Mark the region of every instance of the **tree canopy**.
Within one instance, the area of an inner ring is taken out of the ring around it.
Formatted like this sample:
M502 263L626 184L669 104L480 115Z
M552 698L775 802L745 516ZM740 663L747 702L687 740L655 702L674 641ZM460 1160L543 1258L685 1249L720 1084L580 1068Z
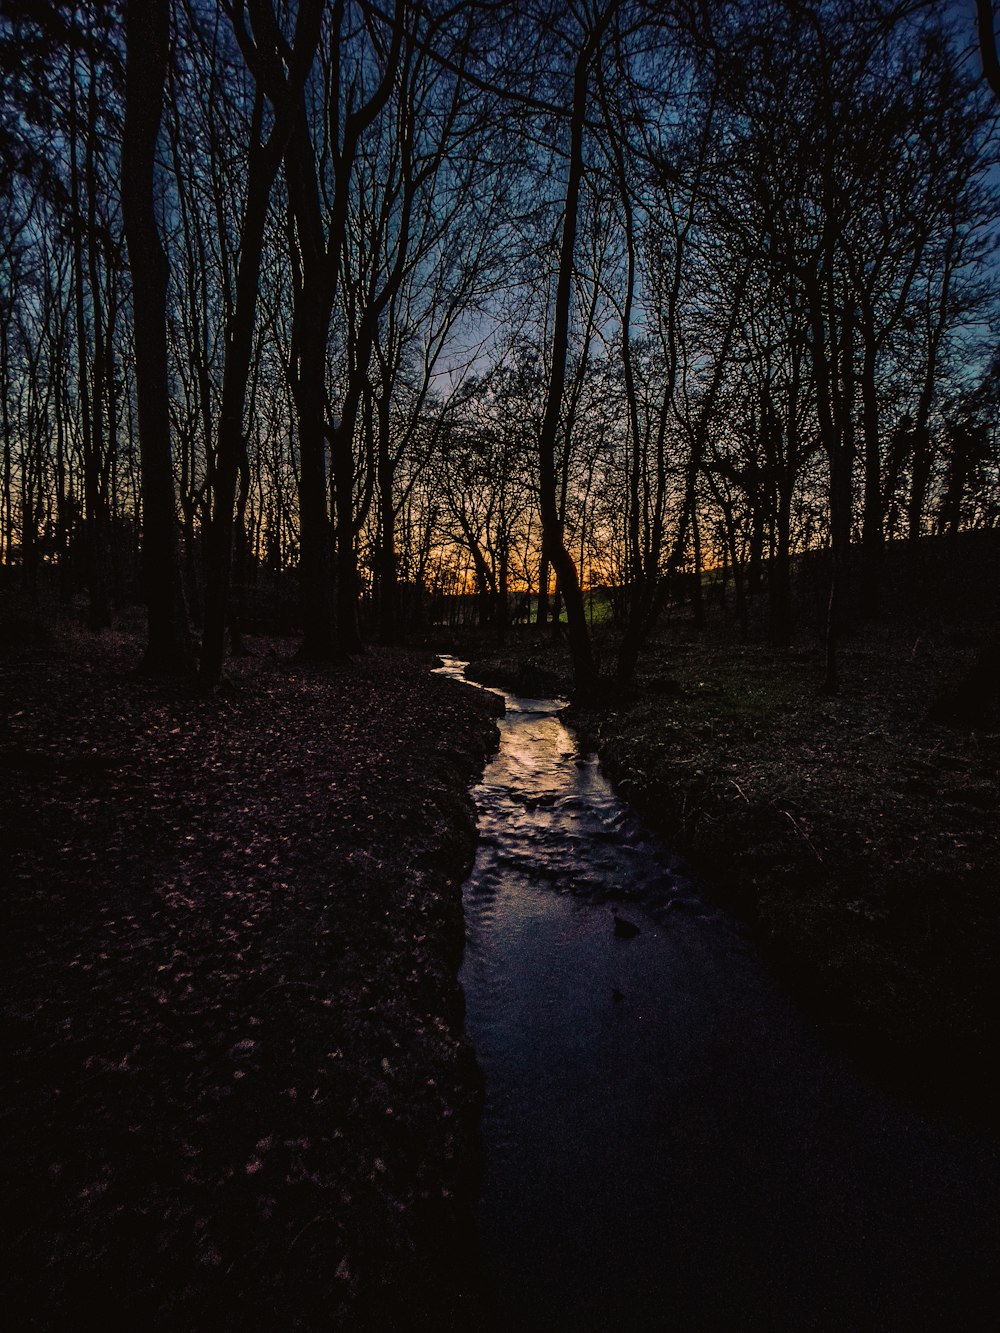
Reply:
M190 620L200 629L202 682L212 689L257 604L296 596L304 654L354 653L368 636L392 640L455 594L470 594L499 635L518 607L543 621L564 614L581 688L596 686L587 601L601 587L620 626L619 679L627 680L672 579L724 569L740 606L766 594L772 639L788 641L790 559L814 548L829 552L828 683L834 687L845 579L859 577L868 611L878 609L885 543L955 532L1000 522L996 319L997 109L990 5L979 5L979 33L956 11L876 0L770 0L765 4L585 0L580 5L301 0L6 3L0 28L0 141L7 179L0 200L0 563L5 578L85 598L95 630L140 594L150 610L148 667L192 671Z

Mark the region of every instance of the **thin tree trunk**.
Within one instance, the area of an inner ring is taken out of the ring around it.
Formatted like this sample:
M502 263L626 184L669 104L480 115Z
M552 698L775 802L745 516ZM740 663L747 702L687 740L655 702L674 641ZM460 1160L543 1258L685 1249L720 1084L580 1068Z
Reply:
M300 502L299 506L300 550L299 569L303 631L300 653L304 658L319 660L332 657L336 647L333 604L330 514L327 501L328 479L324 425L325 411L326 317L303 292L296 297L298 302L296 339L298 354L294 386L300 451Z
M244 419L258 297L264 236L271 190L292 132L301 91L315 56L322 7L318 0L303 1L298 10L293 48L282 62L276 61L279 45L274 36L275 17L270 5L250 6L258 46L250 53L238 24L235 32L253 64L257 83L233 309L228 329L215 463L211 478L212 509L208 529L204 628L200 678L204 689L215 689L222 676L232 567L234 510L240 463L245 454ZM267 141L262 139L264 87L274 110L274 120Z
M876 379L876 339L870 310L866 307L863 312L863 329L864 347L861 376L861 393L863 413L864 451L864 491L862 537L862 604L865 614L874 615L880 604L884 545L880 426L880 417Z
M91 297L91 316L94 355L91 406L91 430L85 437L85 483L90 571L90 602L88 620L90 628L98 631L110 627L112 620L110 596L110 566L108 496L102 459L108 455L111 443L105 441L107 412L108 350L109 332L105 324L98 260L97 233L98 229L96 164L95 160L98 110L96 76L91 68L88 91L88 129L84 162L84 178L87 206L87 271ZM78 297L82 302L82 270Z
M240 462L245 453L244 418L257 305L263 238L271 189L281 158L269 145L259 143L256 132L249 153L247 192L241 229L235 303L228 332L214 466L211 471L212 505L206 544L206 589L200 678L204 689L213 690L222 677L233 559L234 512ZM262 96L259 92L254 125L260 125Z
M693 579L691 596L694 625L700 629L704 627L705 618L702 588L702 548L696 500L692 500L691 524L693 559Z
M547 625L549 616L549 593L548 589L550 574L550 568L548 558L543 554L539 563L539 584L536 608L535 623L537 627L542 628Z
M792 490L784 478L778 488L775 524L775 544L769 584L769 639L776 647L787 647L791 636L791 572L790 547Z
M544 553L555 572L566 609L570 647L577 690L584 695L594 693L597 682L583 598L576 567L564 541L563 526L557 501L555 457L560 421L568 352L571 294L577 232L580 190L583 174L583 141L590 62L613 11L610 4L592 30L578 55L574 78L570 130L570 143L564 213L552 331L552 353L549 383L539 442L540 506Z
M350 423L343 422L332 432L331 457L334 482L334 501L336 520L336 603L339 646L345 653L357 653L362 646L358 616L358 599L359 587L355 533L354 493L355 469L353 434Z
M103 582L103 564L99 550L100 536L97 453L100 447L99 426L92 397L91 371L88 365L89 339L85 303L85 273L83 247L84 222L82 204L79 159L79 113L76 92L76 69L71 70L69 115L70 129L69 150L73 269L72 279L74 296L77 352L77 380L82 440L85 544L89 601L88 624L92 630L100 630L110 625L110 611ZM95 336L98 321L94 314Z
M149 632L143 664L147 670L184 674L193 672L194 661L185 605L179 559L170 430L166 325L167 262L157 229L154 206L155 150L160 121L168 56L168 0L129 0L126 19L126 94L122 197L125 232L132 274L143 525L143 567Z
M389 399L383 396L378 402L377 480L378 488L379 537L377 573L378 577L378 629L381 642L389 644L395 642L398 634L397 615L398 588L397 584L396 515L393 490L394 474L390 444Z

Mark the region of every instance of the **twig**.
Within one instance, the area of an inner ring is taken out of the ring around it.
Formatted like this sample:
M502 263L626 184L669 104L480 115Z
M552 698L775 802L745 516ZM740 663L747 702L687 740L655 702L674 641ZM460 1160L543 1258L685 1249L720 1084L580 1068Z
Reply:
M813 853L821 864L825 864L821 855L805 832L791 813L786 810L779 811L788 818L793 827Z

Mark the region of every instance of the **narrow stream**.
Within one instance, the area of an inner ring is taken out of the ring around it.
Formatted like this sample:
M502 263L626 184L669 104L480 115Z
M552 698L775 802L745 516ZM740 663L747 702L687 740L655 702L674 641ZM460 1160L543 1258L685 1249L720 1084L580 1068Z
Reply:
M484 1178L480 1215L482 1244L500 1333L528 1330L638 1333L642 1330L946 1330L962 1333L997 1327L1000 1230L1000 1153L993 1139L950 1130L870 1086L820 1040L768 973L736 922L702 902L669 850L645 831L558 717L559 702L507 696L500 747L476 790L481 844L464 895L468 939L462 973L469 1032L485 1077ZM640 931L627 939L616 933L612 906ZM447 658L443 671L460 677L464 664Z

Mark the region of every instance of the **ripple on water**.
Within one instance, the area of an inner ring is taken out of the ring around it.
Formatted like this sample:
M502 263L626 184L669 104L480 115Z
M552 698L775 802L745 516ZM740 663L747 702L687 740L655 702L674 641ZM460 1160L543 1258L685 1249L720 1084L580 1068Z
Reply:
M500 1330L592 1331L695 1330L949 1330L993 1327L998 1300L996 1238L1000 1231L1000 1166L996 1143L948 1131L865 1084L817 1040L811 1027L770 980L742 932L700 899L669 850L647 836L592 762L579 763L572 737L550 707L508 697L500 749L476 791L482 837L464 895L468 941L462 972L469 1030L485 1077L484 1176L480 1221L486 1268L494 1289ZM630 940L615 937L609 899L640 929Z

